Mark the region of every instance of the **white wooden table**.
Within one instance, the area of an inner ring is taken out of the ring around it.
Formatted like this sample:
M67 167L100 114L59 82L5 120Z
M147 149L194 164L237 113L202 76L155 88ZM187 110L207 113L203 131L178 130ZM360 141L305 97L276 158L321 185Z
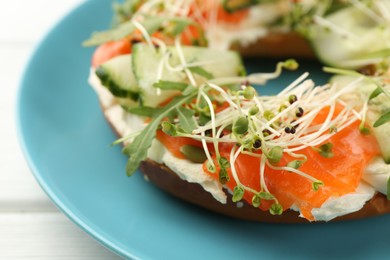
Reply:
M31 173L24 159L18 142L15 123L16 107L16 98L22 73L30 55L39 41L58 20L81 2L81 0L33 0L10 1L0 0L0 7L0 259L116 259L120 258L99 244L82 231L55 207L38 185Z

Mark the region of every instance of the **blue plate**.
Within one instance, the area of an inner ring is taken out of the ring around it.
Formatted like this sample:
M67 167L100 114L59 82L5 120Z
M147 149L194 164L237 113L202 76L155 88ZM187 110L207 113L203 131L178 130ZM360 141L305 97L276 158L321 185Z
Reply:
M389 216L350 222L303 225L274 225L244 222L217 215L179 201L147 183L139 173L129 179L125 173L126 158L122 155L119 147L108 147L115 137L102 115L96 96L87 83L91 55L93 50L82 48L81 44L94 30L106 28L110 21L111 13L111 1L87 1L69 14L50 32L37 49L26 70L20 91L18 115L20 138L29 164L37 180L57 206L72 220L92 236L119 255L130 258L153 259L217 259L298 258L371 258L375 256L385 258L390 255L390 233ZM262 61L250 60L246 62L251 70L269 69L274 66L274 61ZM298 74L287 73L279 81L275 81L259 91L273 91ZM304 66L314 71L313 77L321 82L327 78L320 73L318 63L303 62Z

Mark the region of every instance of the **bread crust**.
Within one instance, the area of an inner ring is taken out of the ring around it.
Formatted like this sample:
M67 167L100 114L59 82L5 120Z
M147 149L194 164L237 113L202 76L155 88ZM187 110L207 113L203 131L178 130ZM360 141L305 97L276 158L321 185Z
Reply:
M238 51L242 56L247 57L261 57L284 58L298 58L315 59L316 57L314 52L312 48L307 40L296 33L292 32L285 33L277 32L273 32L266 37L258 39L257 41L247 46L243 47L236 44L232 46L232 49Z
M255 208L245 201L242 201L242 206L238 207L236 203L232 202L232 195L226 190L224 190L228 198L226 204L223 204L214 199L211 194L206 191L198 183L190 183L181 179L170 169L164 165L149 159L141 163L140 169L149 181L161 189L180 199L207 209L220 214L231 217L248 221L252 221L268 223L309 223L306 219L299 217L299 213L292 210L287 210L281 216L272 215L268 212ZM374 216L378 216L390 212L390 204L383 194L377 193L371 200L367 202L363 208L359 211L335 218L332 221L350 220L366 218Z

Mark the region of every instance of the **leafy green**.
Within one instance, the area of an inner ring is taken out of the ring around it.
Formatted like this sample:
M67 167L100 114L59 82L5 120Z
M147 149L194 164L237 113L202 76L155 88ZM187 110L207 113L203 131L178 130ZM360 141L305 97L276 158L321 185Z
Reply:
M159 113L161 109L162 108L156 108L145 106L141 106L143 107L134 107L126 108L126 111L132 114L138 115L141 116L149 117L153 117Z
M156 132L162 120L173 111L174 111L179 107L189 102L196 96L196 92L189 94L191 95L175 97L170 103L160 110L160 113L154 116L152 120L136 138L128 145L124 148L123 152L130 157L127 163L126 170L128 175L131 176L135 171L138 167L142 161L146 159L148 150L150 147L156 135Z
M207 157L203 148L197 146L189 145L183 145L180 149L181 153L190 161L196 163L204 163L207 159Z
M141 4L142 0L127 0L122 3L118 3L118 2L113 3L113 9L114 13L113 22L113 26L117 26L122 23L130 19L136 11L138 6Z
M219 157L218 162L221 168L222 168L226 169L231 167L229 160L225 157L221 157L223 156Z
M230 178L226 169L225 168L221 168L219 172L219 180L221 184L226 184L230 179Z
M170 29L168 25L169 30L168 34L172 36L176 36L182 33L189 25L194 24L194 21L190 19L186 18L178 17L174 17L176 18L171 19L172 25L173 23L172 28L171 27Z
M182 129L183 129L185 133L192 133L192 132L197 126L196 122L193 116L194 116L195 112L192 110L182 107L177 107L177 112L179 120L180 125Z
M253 207L257 208L258 207L259 207L261 203L261 199L256 193L252 198L252 203Z
M234 189L232 199L233 202L237 202L241 200L243 197L244 193L244 189L240 186L236 186Z
M266 154L266 156L268 160L271 164L275 164L279 163L283 156L283 148L279 146L276 146L271 148L268 154Z
M294 161L290 161L287 165L287 167L291 167L292 168L297 169L302 165L304 161L300 160L292 160Z
M249 125L249 121L247 117L240 117L234 122L233 127L233 133L238 135L242 135L246 133L248 130Z
M271 200L275 199L274 195L270 194L272 193L261 191L263 192L261 192L257 195L262 199L267 200Z
M383 89L380 87L378 87L370 94L369 99L370 100L371 100L378 96L382 93L383 93Z
M177 129L176 125L173 124L168 121L165 121L161 123L162 131L166 134L170 136L177 136L178 132L177 134Z
M193 67L189 67L188 69L192 72L201 76L209 80L214 78L213 74L211 74L211 73L207 71L203 68L199 66L195 66Z
M188 84L186 83L180 82L168 81L162 80L160 80L152 85L157 88L159 88L165 90L177 90L182 91L187 88Z
M390 121L390 111L389 111L385 113L378 118L375 122L373 126L376 127L378 127Z
M327 142L329 143L326 143L322 145L318 148L317 149L317 150L321 156L325 157L326 158L332 158L334 155L333 151L332 153L333 145L334 144Z
M122 39L134 32L137 29L132 20L128 20L115 28L104 31L96 32L92 34L91 38L83 42L83 46L94 46L102 44L111 41L117 41ZM154 17L147 17L144 21L140 22L141 24L149 34L152 34L159 29L166 18L156 16Z

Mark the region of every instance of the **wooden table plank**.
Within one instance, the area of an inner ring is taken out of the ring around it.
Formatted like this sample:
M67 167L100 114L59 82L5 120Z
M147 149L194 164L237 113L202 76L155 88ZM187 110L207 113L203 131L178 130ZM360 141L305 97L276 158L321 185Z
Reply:
M91 239L87 238L87 235L67 219L66 217L59 213L39 213L27 214L9 213L7 214L0 214L0 259L5 259L9 260L16 259L33 259L46 260L75 259L85 260L94 259L121 259Z
M40 40L47 32L63 15L71 10L74 6L83 1L79 0L56 1L50 0L36 0L32 1L5 1L1 3L0 14L0 66L1 75L0 80L1 89L0 94L0 185L0 259L44 259L116 259L120 258L102 246L86 234L64 215L58 211L36 182L27 165L21 151L17 137L15 117L16 111L16 100L22 73L32 52Z

